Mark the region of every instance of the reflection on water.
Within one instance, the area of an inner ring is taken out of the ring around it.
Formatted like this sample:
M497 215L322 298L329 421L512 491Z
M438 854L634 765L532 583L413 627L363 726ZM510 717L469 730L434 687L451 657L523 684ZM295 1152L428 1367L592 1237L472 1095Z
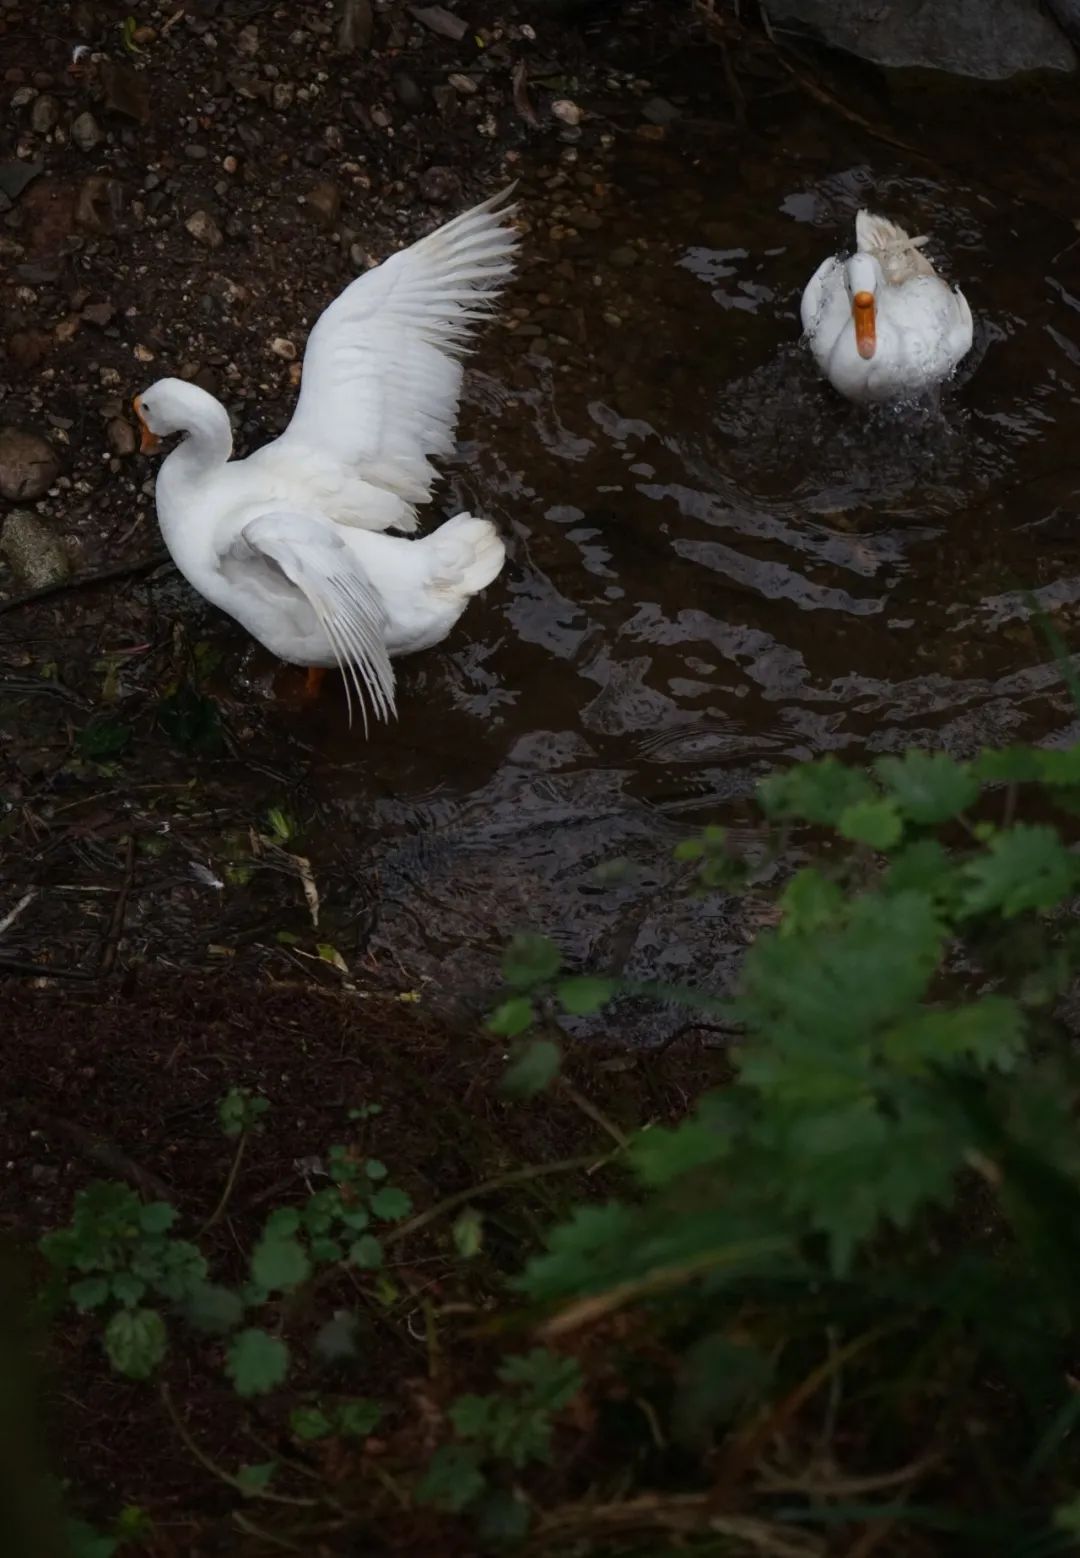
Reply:
M450 993L467 995L490 979L499 942L517 925L555 933L571 960L723 984L749 932L742 910L720 898L689 900L671 848L693 826L719 818L756 834L746 795L769 766L831 750L856 758L920 743L956 751L1063 731L1072 718L1056 672L1026 624L1026 589L1067 628L1080 596L1080 456L1075 447L1080 360L1076 262L1067 222L1038 209L1008 209L977 186L954 187L893 171L889 150L824 140L818 167L801 158L784 187L751 177L695 168L667 147L629 148L618 163L588 255L564 266L542 220L529 243L523 297L553 304L570 351L558 358L543 337L494 336L469 377L462 454L446 495L498 519L509 541L510 567L442 649L401 665L400 724L360 750L320 731L317 781L335 829L343 820L370 846L371 880L351 884L352 901L372 905L370 947ZM976 316L976 348L938 404L867 413L838 399L816 376L796 337L800 289L824 254L844 243L864 202L933 237L931 252L963 286Z

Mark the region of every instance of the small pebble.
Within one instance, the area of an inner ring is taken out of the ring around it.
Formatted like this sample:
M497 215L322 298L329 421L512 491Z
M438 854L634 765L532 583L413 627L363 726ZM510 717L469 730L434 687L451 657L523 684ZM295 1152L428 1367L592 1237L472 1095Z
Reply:
M185 224L186 229L197 241L215 249L222 245L224 238L220 228L212 216L204 210L197 210L187 220Z
M72 122L70 133L72 139L81 151L90 151L100 145L104 138L104 133L93 116L88 112L83 112Z

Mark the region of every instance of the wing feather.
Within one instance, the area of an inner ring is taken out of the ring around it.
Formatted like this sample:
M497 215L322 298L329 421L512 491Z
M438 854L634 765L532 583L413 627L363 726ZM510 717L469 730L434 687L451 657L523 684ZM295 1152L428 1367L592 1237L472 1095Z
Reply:
M396 716L393 671L385 641L387 618L383 602L355 555L331 522L310 515L272 511L245 523L229 554L234 561L250 565L253 558L275 565L305 598L324 633L345 680L350 727L352 722L354 693L367 735L369 710L384 723Z
M413 504L428 501L436 474L429 457L451 453L463 373L460 358L475 324L487 314L512 271L517 235L507 223L515 208L505 205L508 189L456 218L352 282L319 318L309 336L298 403L289 427L270 448L283 455L302 448L332 457L348 472Z

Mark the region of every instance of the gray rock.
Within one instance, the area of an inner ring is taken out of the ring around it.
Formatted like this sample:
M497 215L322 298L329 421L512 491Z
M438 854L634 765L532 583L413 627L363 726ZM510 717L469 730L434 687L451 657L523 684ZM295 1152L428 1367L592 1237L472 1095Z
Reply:
M111 418L105 430L110 449L118 456L125 457L134 454L137 446L136 434L130 423L123 416Z
M316 184L305 196L306 205L321 225L327 228L332 227L337 218L341 208L342 198L340 189L330 181Z
M1070 71L1076 67L1076 55L1062 32L1041 9L1038 0L847 0L840 6L833 0L762 0L774 27L794 26L809 30L828 44L883 66L931 68L980 79L1003 79L1019 73L1044 69Z
M414 18L432 31L453 41L460 41L468 31L468 26L465 20L439 5L415 6L409 8Z
M42 94L36 98L31 111L30 119L31 127L36 134L46 134L57 125L60 115L60 106L56 98L48 94Z
M337 47L340 52L347 53L368 49L372 39L374 20L371 0L343 0L337 35Z
M64 546L38 517L27 510L15 509L7 516L0 539L0 554L23 586L28 589L41 589L64 581L71 575L71 560Z
M1080 45L1080 0L1045 0L1046 7L1072 41Z
M655 97L650 99L643 105L642 112L644 118L649 122L656 125L665 126L671 124L681 116L681 110L665 98Z
M0 163L0 194L12 201L17 200L24 188L43 171L44 164L40 162L31 162L17 159Z
M59 461L50 444L39 435L11 426L0 427L0 495L11 502L40 498L49 488L59 471Z
M104 133L92 114L84 112L73 121L70 132L72 139L81 150L88 152L100 145L104 138Z
M224 238L220 228L212 216L206 210L197 210L187 220L185 224L186 229L197 241L215 249L221 247Z

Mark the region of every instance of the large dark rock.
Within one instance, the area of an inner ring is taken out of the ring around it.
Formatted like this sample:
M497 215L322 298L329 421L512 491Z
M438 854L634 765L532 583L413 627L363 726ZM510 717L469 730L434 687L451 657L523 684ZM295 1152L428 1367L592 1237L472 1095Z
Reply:
M883 66L931 68L980 79L1001 79L1020 73L1039 70L1075 70L1076 54L1062 31L1040 5L1040 0L763 0L773 26L795 25L816 35L826 43ZM1064 22L1071 11L1075 23L1080 27L1080 0L1050 0Z
M1080 43L1080 0L1045 0L1046 7L1055 18L1068 36L1076 43Z

